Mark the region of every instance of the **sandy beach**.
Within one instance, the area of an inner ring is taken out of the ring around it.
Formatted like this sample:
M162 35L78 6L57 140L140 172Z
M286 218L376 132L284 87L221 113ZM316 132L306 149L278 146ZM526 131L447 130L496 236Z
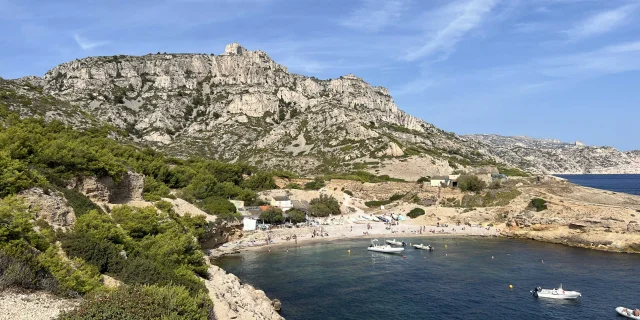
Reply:
M492 227L470 226L465 225L441 227L435 226L408 224L402 224L390 227L382 222L372 222L368 225L356 223L337 225L325 225L314 227L288 228L278 228L266 231L255 231L247 233L242 239L226 243L220 247L212 251L211 256L215 257L247 250L278 250L284 247L309 245L313 243L344 240L363 238L377 238L381 241L395 239L401 241L406 238L415 237L466 236L492 237L500 235L499 229Z

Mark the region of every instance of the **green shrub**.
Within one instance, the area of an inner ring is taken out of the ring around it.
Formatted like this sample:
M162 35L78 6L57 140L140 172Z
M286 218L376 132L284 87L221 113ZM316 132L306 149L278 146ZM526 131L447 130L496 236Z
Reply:
M395 201L402 199L405 195L403 194L393 194L389 199L385 200L377 201L378 200L364 202L367 207L378 207L382 206L387 205Z
M416 181L419 183L425 183L430 182L430 178L428 177L421 177Z
M76 216L79 217L92 210L96 210L100 212L104 211L98 206L94 203L87 197L83 194L76 190L72 189L68 189L63 187L60 187L55 189L63 193L68 205L72 207Z
M407 216L413 219L414 219L418 217L425 214L425 212L423 209L419 208L413 208L407 215Z
M332 215L337 215L341 213L340 208L339 202L333 197L326 195L322 194L319 198L315 198L310 201L309 215L316 217L326 217Z
M74 310L62 313L59 317L60 320L71 320L122 319L135 320L158 319L183 319L204 320L213 319L213 306L206 293L191 294L183 287L171 285L163 287L133 285L135 286L124 286L112 291L96 295L90 299L83 301L81 305Z
M272 174L268 172L261 172L252 175L247 179L243 181L241 185L246 188L257 191L268 190L273 189L277 189L277 185L276 185Z
M266 223L280 223L284 222L285 218L284 218L282 210L278 208L272 207L270 207L270 208L260 214L260 220L262 220Z
M504 174L508 176L517 176L526 177L530 176L530 174L521 170L517 168L513 168L499 167L498 169L500 174Z
M209 214L216 215L222 215L236 212L236 208L234 204L224 198L218 197L209 197L204 199L200 205L201 209Z
M534 209L538 212L548 209L547 208L546 200L539 198L534 198L530 201L529 206L530 208Z
M157 210L153 207L136 208L128 206L117 206L111 210L111 216L117 224L128 233L128 235L134 238L142 238L148 235L154 235L160 232L160 216Z
M325 186L324 179L321 177L315 177L313 181L306 183L304 187L305 190L318 190L324 187Z
M486 183L480 179L476 176L472 175L463 175L458 178L458 186L462 192L468 191L479 192L483 190L486 186Z
M300 184L294 183L289 183L283 188L286 189L302 189L302 186L298 185Z
M57 249L52 246L44 253L38 256L38 260L55 278L63 291L70 295L79 294L86 294L102 287L100 273L96 267L86 263L82 259L76 258L65 262L60 256Z
M287 213L289 216L290 221L293 223L298 223L305 222L306 220L306 214L300 210L298 209L293 208L293 209L288 210Z
M111 242L105 239L94 238L85 234L75 232L71 232L64 235L61 241L62 248L70 257L83 259L84 261L97 267L100 273L105 273L116 274L120 272L126 262L125 258L120 254L122 248Z
M353 192L352 192L349 190L344 190L343 192L348 195L352 197L354 196Z

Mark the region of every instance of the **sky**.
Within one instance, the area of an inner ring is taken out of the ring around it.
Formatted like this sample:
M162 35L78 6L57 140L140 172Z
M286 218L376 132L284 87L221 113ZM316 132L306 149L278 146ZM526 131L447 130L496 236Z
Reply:
M324 79L333 78L352 73L373 85L387 87L399 108L445 130L461 134L488 133L558 139L569 142L580 140L590 145L612 146L622 150L640 150L640 0L207 0L84 0L0 0L0 77L11 79L29 75L41 75L58 64L86 56L124 54L137 55L159 52L184 53L222 53L226 44L236 42L251 50L264 50L273 59L293 72Z

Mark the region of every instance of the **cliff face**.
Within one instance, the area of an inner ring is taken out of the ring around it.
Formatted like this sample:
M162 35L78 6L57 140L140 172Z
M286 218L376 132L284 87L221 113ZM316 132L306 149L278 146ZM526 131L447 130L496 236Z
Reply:
M479 142L488 146L495 155L508 165L532 172L564 174L603 174L640 173L640 151L623 152L611 147L601 147L587 146L578 141L574 144L566 143L557 140L537 139L526 137L508 137L496 135L470 135L465 137Z
M388 160L411 156L417 167L427 168L409 176L446 174L458 168L497 162L534 172L569 173L607 173L640 172L640 153L623 153L611 148L598 148L563 144L558 141L479 135L461 137L441 130L398 109L386 88L373 86L350 74L337 79L321 80L287 72L287 68L273 61L265 52L247 50L237 44L229 44L221 55L195 54L151 54L143 56L129 56L91 57L62 64L47 72L43 78L29 77L11 81L0 80L0 94L27 98L29 103L8 104L8 108L25 116L41 116L48 120L60 120L75 127L89 127L105 123L120 129L118 138L123 138L183 157L197 155L228 161L244 161L266 168L281 168L303 173L362 170L385 173Z
M95 121L108 123L127 132L134 140L180 156L201 155L228 161L242 160L266 167L277 167L300 171L337 170L348 169L357 162L369 162L383 156L397 157L407 154L425 154L425 161L440 159L467 162L488 159L487 155L474 153L475 145L437 128L398 109L386 88L372 86L352 74L337 79L323 80L290 73L262 51L249 51L236 44L229 44L222 55L190 54L153 54L142 56L91 57L62 64L47 72L43 79L31 78L21 80L43 88L43 92L79 108Z

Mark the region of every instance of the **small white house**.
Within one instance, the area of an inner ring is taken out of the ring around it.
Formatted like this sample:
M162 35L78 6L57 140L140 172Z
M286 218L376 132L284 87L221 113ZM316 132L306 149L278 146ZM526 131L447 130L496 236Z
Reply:
M448 176L435 176L430 178L430 186L433 187L448 186L449 182L449 180Z
M252 231L256 230L257 222L257 220L251 217L243 217L243 231Z
M284 211L286 211L292 208L293 208L292 202L288 196L273 196L270 205L281 209Z

